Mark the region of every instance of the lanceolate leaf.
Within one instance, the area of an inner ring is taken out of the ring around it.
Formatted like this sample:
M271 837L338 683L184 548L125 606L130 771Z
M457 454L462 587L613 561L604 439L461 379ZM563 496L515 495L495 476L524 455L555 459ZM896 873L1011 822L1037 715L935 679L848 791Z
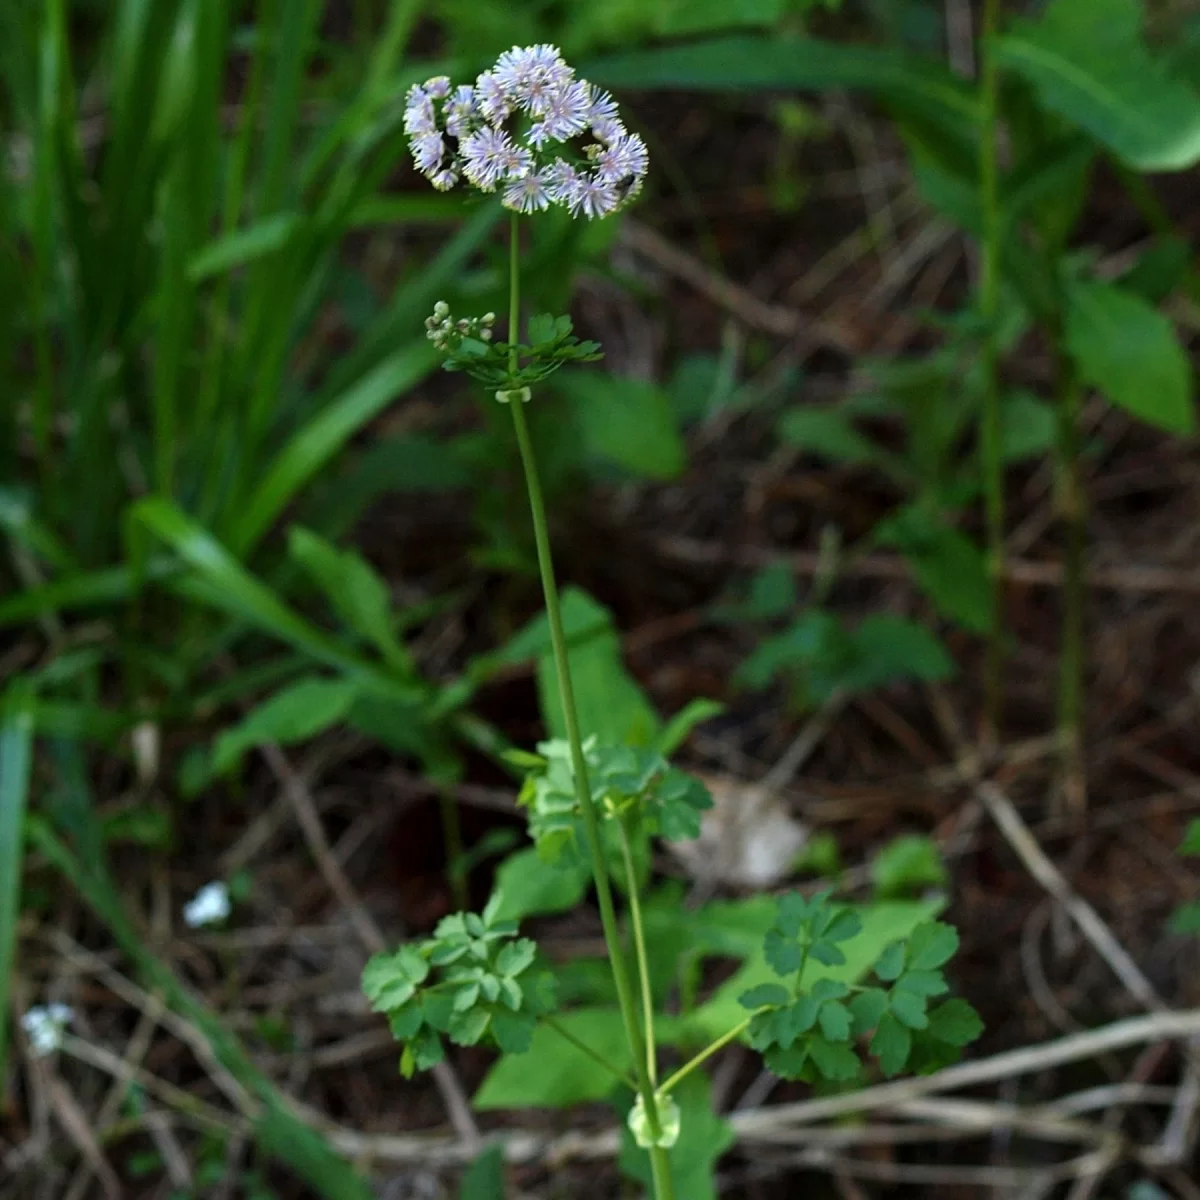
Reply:
M1042 104L1081 127L1131 165L1145 171L1183 170L1200 160L1200 98L1150 54L1140 34L1141 4L1136 0L1053 0L1038 23L1022 22L997 45L1001 63L1022 75L1035 87Z
M23 688L14 688L4 697L0 697L0 1080L5 1077L9 992L16 946L16 927L20 904L25 813L27 801L34 722L32 696Z
M1195 427L1191 368L1168 319L1140 297L1118 286L1095 282L1076 282L1069 287L1066 320L1066 343L1083 379L1127 412L1158 427L1174 433L1190 433Z

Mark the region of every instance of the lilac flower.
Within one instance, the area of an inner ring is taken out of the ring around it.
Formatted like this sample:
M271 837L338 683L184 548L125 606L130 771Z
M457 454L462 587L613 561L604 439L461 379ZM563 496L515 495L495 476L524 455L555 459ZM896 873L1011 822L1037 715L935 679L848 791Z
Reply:
M599 123L615 122L619 125L617 104L609 93L589 83L589 102L586 117L588 124L594 127Z
M512 91L505 86L494 71L485 71L477 78L474 88L477 103L484 118L490 123L499 124L508 118L512 110L514 99Z
M494 69L495 77L517 105L525 107L535 116L542 115L546 100L551 94L570 83L574 73L563 60L557 48L546 44L524 48L514 47L500 56Z
M528 150L517 146L507 134L491 126L486 126L479 131L470 135L460 143L464 176L483 191L493 191L499 182L511 178L518 178L528 172L532 164L532 156Z
M432 98L437 99L444 99L450 94L450 79L446 76L439 76L430 79L424 84L425 89Z
M578 184L580 175L576 168L562 159L556 159L544 173L548 197L555 204L567 205Z
M627 132L625 127L621 121L615 118L602 118L592 123L591 135L603 144L609 144L624 136Z
M542 120L534 124L529 133L529 142L540 149L547 140L564 142L584 132L588 126L587 114L590 102L589 85L582 81L571 81L546 96L540 114Z
M429 176L430 182L436 190L445 191L452 189L462 176L455 167L449 167L436 172Z
M648 154L643 140L639 135L626 133L615 139L593 156L597 176L603 183L617 183L629 178L639 179L645 175L648 167Z
M502 206L520 213L529 213L546 209L552 201L548 184L549 171L537 171L528 173L519 178L511 180L505 187L502 197Z
M567 206L573 217L581 213L590 219L604 217L617 209L621 202L621 198L615 186L602 181L595 175L588 173L578 173L566 197Z
M445 153L445 143L441 133L433 132L420 135L412 139L411 147L414 160L418 170L424 174L429 175L439 169Z
M435 111L430 96L421 85L415 84L407 92L404 120L404 130L412 137L436 132L437 128Z
M446 134L461 139L470 133L474 125L481 119L473 88L469 85L462 85L455 89L453 94L447 101L444 108Z

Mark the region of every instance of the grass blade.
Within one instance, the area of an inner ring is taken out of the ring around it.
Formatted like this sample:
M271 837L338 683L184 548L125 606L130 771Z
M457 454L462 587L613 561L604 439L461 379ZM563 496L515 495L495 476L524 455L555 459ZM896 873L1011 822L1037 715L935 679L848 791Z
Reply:
M415 342L390 357L357 384L327 406L293 436L242 509L229 534L230 546L243 556L257 544L293 497L345 444L359 430L399 396L432 371L438 358L426 341Z
M10 1005L9 991L14 974L16 943L16 926L19 915L25 817L28 797L33 736L33 697L26 687L19 685L10 690L3 703L0 719L0 1081L6 1078L7 1022Z

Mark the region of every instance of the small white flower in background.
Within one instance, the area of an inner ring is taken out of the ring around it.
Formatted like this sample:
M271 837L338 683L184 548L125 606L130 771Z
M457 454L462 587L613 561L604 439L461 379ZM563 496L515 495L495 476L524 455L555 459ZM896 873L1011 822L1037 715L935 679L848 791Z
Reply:
M617 105L608 93L577 77L556 47L546 44L508 50L472 84L452 88L447 77L438 77L411 88L407 96L404 123L415 165L438 190L449 190L465 178L469 185L488 193L500 188L503 206L525 214L558 204L574 215L598 219L617 211L639 193L648 168L648 154L641 136L627 131L619 119Z
M73 1020L74 1012L68 1005L60 1003L52 1003L45 1006L35 1006L22 1015L21 1024L29 1040L31 1050L35 1056L42 1057L52 1053L61 1047L63 1034L67 1025Z
M183 919L190 928L198 928L221 922L229 917L231 910L231 903L228 888L224 882L218 881L204 885L183 908Z

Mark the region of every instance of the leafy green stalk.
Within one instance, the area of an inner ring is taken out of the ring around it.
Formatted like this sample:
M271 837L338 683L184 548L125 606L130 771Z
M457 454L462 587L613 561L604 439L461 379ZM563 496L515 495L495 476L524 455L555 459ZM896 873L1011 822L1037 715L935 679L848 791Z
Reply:
M657 1083L657 1060L654 1031L654 1006L638 889L638 882L626 820L618 819L618 827L628 890L631 926L641 993L645 1034L646 1069L652 1085Z
M541 1021L562 1038L633 1091L637 1091L637 1082L623 1070L570 1031L571 1030L550 1014L542 1014Z
M748 1029L754 1017L748 1016L737 1025L716 1039L673 1073L659 1088L660 1094L667 1095L672 1091L686 1078L711 1057L737 1038Z
M645 1046L636 1011L632 985L619 930L601 841L599 817L589 784L572 683L548 531L546 512L538 472L520 394L511 394L509 403L526 482L561 705L570 749L575 790L584 825L604 935L626 1037L636 1069L639 1092L653 1139L657 1142L661 1135L656 1098L645 1060ZM510 369L516 371L519 322L519 219L513 214L510 227L510 309L509 313ZM674 1200L666 1150L656 1144L650 1150L657 1200Z
M984 326L983 342L984 392L980 434L981 467L985 499L987 558L991 585L985 681L984 740L993 744L998 736L1003 694L1003 615L1005 500L1004 496L997 330L1000 297L1001 219L999 190L998 141L999 74L994 45L998 29L999 0L985 0L981 46L982 140L980 154L980 201L982 216L982 241L978 307Z

